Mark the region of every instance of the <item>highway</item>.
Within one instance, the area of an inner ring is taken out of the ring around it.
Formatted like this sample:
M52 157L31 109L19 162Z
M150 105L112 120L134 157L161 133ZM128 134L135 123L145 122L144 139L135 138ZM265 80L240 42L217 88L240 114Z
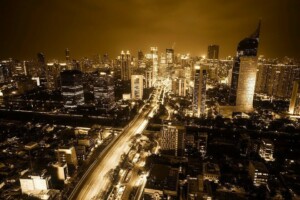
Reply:
M68 199L71 200L75 199L82 200L101 199L101 194L105 194L110 185L110 180L107 174L110 170L115 168L119 163L122 154L127 153L130 149L130 138L137 133L141 133L146 127L148 123L148 117L152 115L157 106L157 101L154 101L150 106L144 107L141 111L130 123L118 137L102 152L89 169L87 169L87 172L79 182L71 194Z

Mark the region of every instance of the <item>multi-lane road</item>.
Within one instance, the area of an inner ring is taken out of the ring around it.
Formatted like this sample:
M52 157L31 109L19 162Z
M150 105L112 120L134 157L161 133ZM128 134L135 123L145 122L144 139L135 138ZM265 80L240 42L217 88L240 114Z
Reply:
M148 123L148 119L153 113L157 106L157 100L155 100L148 106L143 108L139 114L137 115L123 131L98 157L92 165L87 171L77 185L69 197L70 200L76 199L78 200L82 200L101 199L101 195L100 197L99 194L104 194L109 187L110 183L110 180L107 174L110 170L115 168L119 163L122 154L127 153L130 149L130 138L137 133L141 133L146 127Z

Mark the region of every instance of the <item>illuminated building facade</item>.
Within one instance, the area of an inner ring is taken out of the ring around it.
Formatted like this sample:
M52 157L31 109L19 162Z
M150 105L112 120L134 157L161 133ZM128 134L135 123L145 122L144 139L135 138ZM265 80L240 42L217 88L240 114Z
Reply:
M168 126L163 126L161 129L161 136L159 140L159 142L161 149L161 153L164 154L176 156L181 156L183 155L184 145L185 131L184 127L178 126L174 126L166 125Z
M207 71L207 67L196 64L195 66L194 79L194 83L193 102L193 112L194 116L199 117L205 114L206 93L206 85L208 73Z
M237 51L237 55L235 58L232 71L231 84L230 92L229 97L229 103L231 106L235 106L235 110L239 112L248 112L252 111L253 107L253 100L255 87L257 68L257 52L259 41L260 23L257 30L249 37L241 41L238 45Z
M66 181L65 180L69 177L67 165L66 163L62 163L56 162L58 163L54 163L52 166L54 169L57 181L58 180Z
M219 45L209 45L208 48L207 59L218 59L219 57Z
M260 150L259 148L259 153L260 157L264 159L266 161L274 161L273 155L274 149L274 145L272 141L268 139L264 139L261 141Z
M156 47L152 47L150 48L151 52L152 62L153 78L153 83L155 83L157 78L158 70L158 48Z
M108 109L112 108L115 104L114 84L112 75L106 72L99 72L96 77L95 77L93 90L95 103L102 108L107 110Z
M56 155L59 163L67 163L69 165L73 165L71 166L77 167L78 163L77 157L76 153L75 148L74 146L67 146L63 147L60 147L60 148L56 150Z
M176 95L181 96L186 96L187 84L187 82L185 78L175 78L177 79L173 79L172 82L172 90Z
M125 80L126 81L130 80L131 74L131 56L129 51L126 52L126 55L123 50L121 53L120 59L121 71L121 80Z
M143 96L143 76L141 75L132 75L131 78L131 98L135 100L139 100L138 99L142 100Z
M174 49L166 49L166 63L169 64L173 64L174 62L175 57L174 54Z
M300 115L300 89L299 84L300 86L300 80L295 80L293 84L293 88L290 102L289 109L289 113L292 114L296 115Z
M150 88L153 87L153 71L151 70L146 70L145 73L145 86L146 88Z
M269 173L266 167L262 162L250 161L249 166L249 174L255 186L266 185L268 180Z
M81 72L77 70L66 70L60 73L61 81L61 92L65 102L64 106L68 108L73 108L78 106L76 105L80 105L84 104L84 94L82 82L82 72Z
M293 87L293 81L299 79L300 77L300 69L299 65L285 64L281 63L277 64L265 63L259 63L258 66L257 78L255 91L258 93L264 94L269 96L273 98L290 98L292 93Z
M36 174L30 173L32 174L26 173L20 178L20 182L22 193L23 193L27 194L49 189L51 184L50 182L51 180L51 176L46 174L46 171L44 171L38 174Z

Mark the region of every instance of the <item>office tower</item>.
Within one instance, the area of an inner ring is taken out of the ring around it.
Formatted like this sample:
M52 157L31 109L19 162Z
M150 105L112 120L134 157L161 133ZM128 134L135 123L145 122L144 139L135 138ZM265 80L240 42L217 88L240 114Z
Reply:
M185 78L176 78L172 80L172 90L174 93L175 94L179 96L186 96L187 84L187 82Z
M142 100L143 98L143 76L141 75L132 75L131 78L131 98L135 100Z
M49 189L51 184L50 182L51 178L49 174L48 176L46 173L47 172L45 169L43 172L37 173L29 172L31 173L26 173L22 176L20 177L20 181L21 189L23 194L37 193L43 191L43 190L47 190Z
M130 80L131 76L131 56L129 51L126 52L126 55L123 50L121 53L120 59L121 65L121 80L127 81Z
M207 59L219 59L219 45L209 45L208 48Z
M151 52L152 65L153 75L153 82L155 85L156 79L157 81L158 69L158 48L156 47L152 47L150 48Z
M84 104L84 94L82 80L82 72L77 70L66 70L60 73L61 81L61 92L64 99L64 106L68 108L73 108L78 106L76 105L80 105Z
M57 158L59 163L68 163L66 164L70 165L74 167L77 167L78 163L76 154L75 147L73 146L64 146L59 148L55 151L56 153Z
M300 115L300 89L299 84L300 86L300 80L296 80L295 82L294 80L292 94L291 96L289 108L289 113L292 114L296 115Z
M37 74L40 79L40 85L45 86L47 86L48 77L48 73L47 71L45 57L43 53L41 52L37 54L38 62L38 68L37 73L39 74Z
M68 179L69 175L68 172L67 163L61 163L57 162L53 164L52 167L54 168L55 174L55 178L58 180L66 181L64 180Z
M259 153L260 157L262 158L266 161L274 161L273 155L274 149L274 145L272 141L268 139L262 139L260 146Z
M65 54L66 62L68 65L70 62L70 52L68 48L65 50Z
M114 84L113 78L111 74L107 72L99 72L99 74L97 73L95 78L94 76L94 85L93 90L95 103L103 109L107 110L112 108L115 104Z
M252 111L253 107L253 102L255 86L257 69L257 53L259 41L260 22L257 30L250 36L242 40L238 45L237 50L237 54L234 61L232 72L232 76L230 92L229 97L229 103L231 106L235 106L235 110L241 112L248 112Z
M146 70L145 73L145 88L149 88L153 87L153 71L151 70Z
M184 145L185 129L185 128L181 126L177 126L165 125L161 128L161 136L159 140L160 145L161 149L161 153L163 154L177 156L183 156Z
M169 64L173 64L174 62L175 57L174 54L174 49L166 49L166 63Z
M262 162L250 161L249 166L249 174L255 186L266 185L268 180L269 173L266 167Z
M205 111L206 95L206 90L207 72L207 67L196 64L194 70L195 70L194 77L194 83L193 102L193 112L194 116L199 117L202 115L205 115Z
M299 65L284 64L280 63L281 64L267 63L259 63L258 67L257 78L255 89L255 92L260 93L267 95L271 97L271 99L276 98L290 98L292 93L293 87L293 81L299 79L300 77L300 69Z

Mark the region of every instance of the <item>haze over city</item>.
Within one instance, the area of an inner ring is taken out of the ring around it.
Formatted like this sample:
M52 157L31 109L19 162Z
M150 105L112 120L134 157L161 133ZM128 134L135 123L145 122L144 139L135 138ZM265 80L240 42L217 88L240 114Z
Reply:
M261 33L262 33L259 54L274 58L281 58L285 56L299 58L300 50L300 42L298 38L300 34L299 21L300 15L298 11L300 4L299 0L272 1L262 0L225 0L221 1L213 0L193 0L189 1L173 0L133 0L123 1L119 0L103 1L90 0L86 1L61 1L57 0L47 1L18 1L2 0L0 4L1 17L0 21L2 29L0 33L0 58L6 59L11 57L19 59L26 59L35 58L36 52L43 52L47 55L47 59L57 58L62 59L66 47L72 51L72 57L78 59L85 56L107 53L113 57L117 56L122 49L129 49L135 55L140 49L145 51L150 46L157 46L161 49L170 48L176 43L175 50L197 56L206 54L207 45L216 43L221 46L220 56L223 58L230 55L234 57L238 39L246 36L252 29L260 18L263 22Z
M300 43L299 36L300 0L273 1L245 0L135 0L87 1L55 0L25 1L3 0L0 3L1 23L0 40L0 199L11 200L194 200L250 200L254 199L283 200L300 200L300 195Z

